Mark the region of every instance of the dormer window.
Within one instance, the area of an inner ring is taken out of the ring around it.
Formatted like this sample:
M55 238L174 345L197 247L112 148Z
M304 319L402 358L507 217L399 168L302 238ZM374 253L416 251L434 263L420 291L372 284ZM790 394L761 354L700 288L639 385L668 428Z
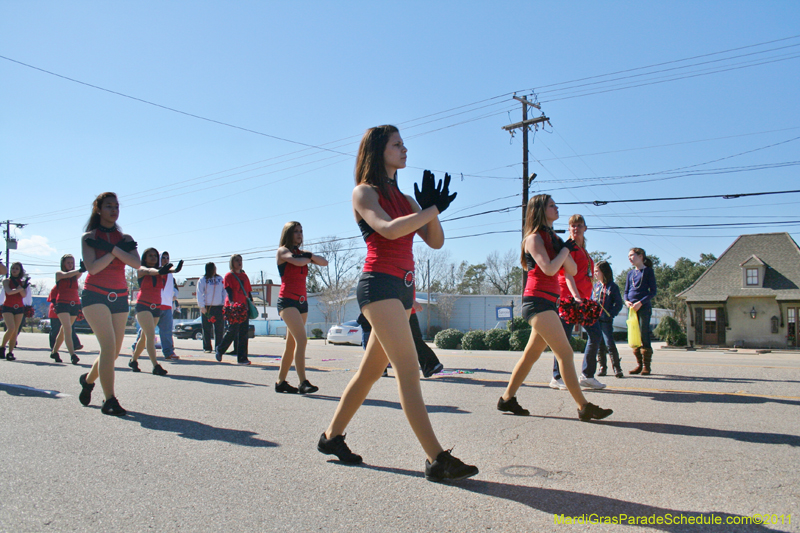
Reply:
M756 268L746 268L746 286L758 286L759 282L758 269Z
M754 255L752 255L747 260L740 264L742 271L742 288L763 288L764 278L767 266L761 259Z

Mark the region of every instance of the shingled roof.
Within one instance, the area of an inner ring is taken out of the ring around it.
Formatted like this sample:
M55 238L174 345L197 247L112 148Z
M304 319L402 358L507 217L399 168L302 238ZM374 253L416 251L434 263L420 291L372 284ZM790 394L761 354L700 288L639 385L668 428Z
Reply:
M689 302L724 302L728 297L773 296L778 300L800 300L800 248L787 232L746 235L739 236L713 265L706 270L690 287L677 296ZM762 287L746 288L742 286L742 266L754 257L765 264L766 268Z

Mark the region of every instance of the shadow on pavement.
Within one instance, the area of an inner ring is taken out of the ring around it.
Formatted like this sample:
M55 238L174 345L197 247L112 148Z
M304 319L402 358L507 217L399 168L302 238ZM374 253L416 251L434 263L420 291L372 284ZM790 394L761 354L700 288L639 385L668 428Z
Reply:
M426 405L428 413L470 414L470 411L466 411L456 406L432 405ZM362 406L384 407L398 410L402 410L402 405L398 402L367 398L364 402ZM304 398L339 402L340 397L330 396L315 394L304 395Z
M205 377L201 376L194 376L178 375L171 372L166 377L172 380L179 381L197 382L218 385L240 387L267 387L268 385L260 383L253 383L236 380Z
M721 383L743 384L754 383L800 383L800 381L796 380L767 379L755 378L742 378L720 377L688 376L684 375L657 374L648 376L648 378L660 381L700 382Z
M758 396L753 396L731 393L709 393L686 391L688 392L674 391L642 391L620 390L608 390L607 393L632 396L639 396L649 398L655 401L674 403L700 403L723 404L746 404L751 405L756 404L775 403L796 406L800 406L800 400L796 400ZM594 392L605 392L595 390Z
M633 429L653 433L694 437L726 438L743 442L763 444L784 444L796 447L800 446L800 436L787 434L752 432L733 430L726 430L703 427L698 427L676 424L617 421L608 419L592 423L599 425ZM538 415L530 415L537 418L558 419L572 421L577 421L574 418Z
M483 481L475 478L449 484L453 488L520 503L534 509L553 516L554 525L560 525L554 521L556 516L573 517L589 516L627 518L617 523L624 526L645 527L649 530L673 532L693 532L712 529L706 525L672 523L674 524L646 524L630 522L631 519L670 516L673 522L680 520L680 516L696 518L701 517L705 523L710 523L717 516L722 521L719 530L753 531L779 531L762 525L725 525L728 518L739 522L748 520L749 517L721 512L703 512L663 508L601 496L557 489L534 487L491 481ZM363 464L361 468L418 478L423 478L423 472Z
M121 418L121 420L138 422L143 428L152 430L172 432L183 438L201 441L218 441L250 447L278 447L277 443L255 438L256 432L215 427L195 421L157 416L136 412L128 411L127 416Z
M59 391L40 389L24 385L0 383L0 391L7 393L9 396L26 397L48 398L57 399L61 398Z

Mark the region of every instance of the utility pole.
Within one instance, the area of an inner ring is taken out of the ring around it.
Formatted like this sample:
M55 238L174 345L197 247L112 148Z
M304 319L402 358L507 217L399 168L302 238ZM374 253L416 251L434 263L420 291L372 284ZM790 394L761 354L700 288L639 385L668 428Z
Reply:
M6 265L8 269L8 273L7 276L10 276L10 258L9 249L17 249L17 243L16 239L12 239L10 232L10 227L13 223L13 225L18 228L23 228L26 224L15 223L9 220L5 220L7 221L0 222L0 225L5 224L6 228L5 227L4 233L6 244Z
M523 137L523 179L522 202L522 231L524 231L525 218L529 192L529 184L536 177L536 173L529 177L528 172L528 126L535 125L544 122L549 122L549 118L543 114L539 117L531 119L527 118L529 105L541 111L541 106L522 97L514 96L513 98L522 103L522 121L505 126L503 126L503 129L510 132L522 127Z

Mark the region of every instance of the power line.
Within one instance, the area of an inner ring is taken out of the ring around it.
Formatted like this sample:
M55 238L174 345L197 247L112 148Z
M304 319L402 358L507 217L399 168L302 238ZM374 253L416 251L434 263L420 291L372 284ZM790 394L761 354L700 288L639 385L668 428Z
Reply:
M601 206L613 203L622 203L645 202L705 199L713 198L732 199L743 197L782 194L789 194L800 193L800 190L791 190L787 191L776 191L768 192L746 193L711 195L676 197L648 198L633 199L613 200L602 201L598 200L590 201L568 202L558 202L562 205L588 205Z

